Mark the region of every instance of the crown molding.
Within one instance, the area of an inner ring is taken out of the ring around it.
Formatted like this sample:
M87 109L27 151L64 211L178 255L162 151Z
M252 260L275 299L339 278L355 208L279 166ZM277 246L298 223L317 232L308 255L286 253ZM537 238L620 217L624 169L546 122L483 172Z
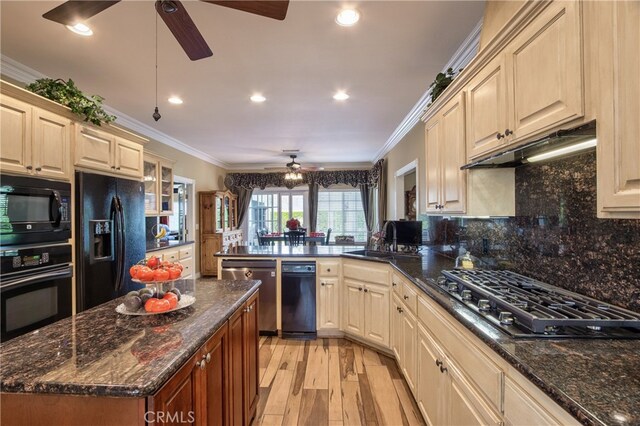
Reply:
M231 165L219 160L201 151L191 147L183 142L153 128L107 105L103 105L104 110L108 113L117 116L115 123L117 126L157 141L185 153L193 156L216 166L228 169ZM0 55L0 73L17 81L27 84L41 78L49 78L48 76L37 71L4 55Z
M428 88L418 101L394 131L380 150L376 154L372 162L374 163L381 159L399 143L402 139L420 120L420 118L426 109L431 97L431 88ZM482 25L482 20L480 20L460 46L443 69L443 72L449 68L453 68L455 70L463 68L471 61L479 50L480 36Z
M285 171L286 169L285 162L281 163L248 163L232 164L228 166L227 170L237 172L247 172L264 173ZM314 163L313 166L308 166L314 170L306 170L309 171L321 171L318 169L323 167L324 171L343 170L347 169L352 170L361 169L366 170L371 169L374 163L366 162L345 162L341 163L337 162L331 163ZM305 172L305 164L302 162L302 172Z

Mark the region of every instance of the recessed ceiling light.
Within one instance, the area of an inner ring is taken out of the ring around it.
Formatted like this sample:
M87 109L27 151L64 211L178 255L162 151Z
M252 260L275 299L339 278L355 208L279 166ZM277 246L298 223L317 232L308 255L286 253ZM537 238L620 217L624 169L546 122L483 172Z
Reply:
M93 32L88 26L82 23L78 23L74 25L66 25L66 28L75 33L84 36L90 36L94 33Z
M255 103L261 103L265 101L266 99L263 95L259 94L255 94L250 97L250 100Z
M336 16L336 23L342 26L351 26L355 25L358 21L360 16L358 12L354 9L344 9Z
M340 101L343 101L349 99L349 95L346 92L342 91L338 91L333 95L333 99Z
M168 98L168 102L172 104L179 105L183 103L183 100L180 98L176 96L171 96L173 97Z

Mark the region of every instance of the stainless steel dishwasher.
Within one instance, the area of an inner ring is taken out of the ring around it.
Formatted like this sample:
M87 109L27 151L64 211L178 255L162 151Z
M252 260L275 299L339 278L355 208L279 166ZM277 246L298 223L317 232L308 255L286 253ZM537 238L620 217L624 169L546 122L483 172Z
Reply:
M282 327L281 334L283 338L293 338L312 339L316 337L316 262L291 262L282 262L281 271L281 301Z
M262 280L262 285L260 286L259 301L259 330L261 335L277 335L277 312L276 273L276 260L222 260L222 279L237 280Z

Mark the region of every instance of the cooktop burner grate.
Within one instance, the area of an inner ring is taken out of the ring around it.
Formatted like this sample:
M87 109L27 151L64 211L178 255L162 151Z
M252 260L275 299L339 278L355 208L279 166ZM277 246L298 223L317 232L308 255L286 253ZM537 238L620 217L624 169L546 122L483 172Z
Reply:
M456 298L484 315L511 334L529 333L558 336L570 335L607 334L603 329L622 328L640 328L640 314L556 287L510 271L476 270L452 270L443 272L444 280L439 281L440 285ZM632 331L630 336L640 338L640 330Z

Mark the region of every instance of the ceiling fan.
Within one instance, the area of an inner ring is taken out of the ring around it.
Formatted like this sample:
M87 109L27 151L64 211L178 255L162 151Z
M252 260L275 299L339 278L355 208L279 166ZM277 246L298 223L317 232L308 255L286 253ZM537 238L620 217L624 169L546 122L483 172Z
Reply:
M156 10L179 43L189 58L193 61L212 56L212 52L193 21L180 1L176 0L156 0L155 5ZM87 1L68 1L45 13L43 17L52 21L71 26L90 18L119 2L121 0L101 1L85 0ZM202 1L279 20L284 20L288 9L289 0L258 0L252 1L232 0L216 1L200 0Z

